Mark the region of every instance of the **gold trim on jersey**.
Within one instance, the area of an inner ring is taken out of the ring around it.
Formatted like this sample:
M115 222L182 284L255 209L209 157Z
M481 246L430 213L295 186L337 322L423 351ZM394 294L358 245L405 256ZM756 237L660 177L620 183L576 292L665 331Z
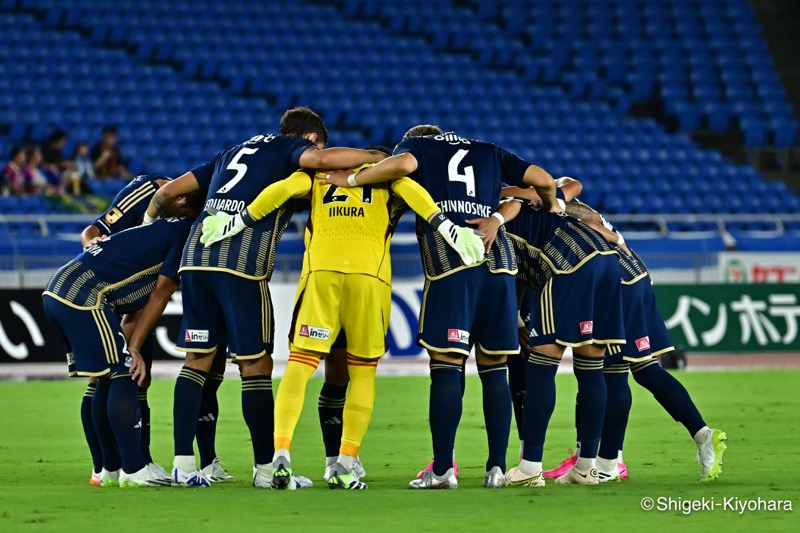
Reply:
M106 369L100 372L94 372L78 371L70 373L70 377L101 377L107 375L112 371L110 369Z
M435 347L425 342L424 340L420 339L418 342L427 349L435 352L446 353L457 353L468 356L470 355L470 350L465 350L457 348L445 348Z
M549 335L555 333L554 317L552 297L552 292L553 278L551 277L542 289L540 297L540 309L541 317L542 335Z
M494 355L511 354L509 355L519 354L521 350L519 345L516 350L488 350L483 347L479 342L477 345L480 349L480 350L486 354Z
M617 251L613 250L604 251L596 250L589 254L568 270L563 270L556 268L552 261L541 249L531 245L523 239L511 233L507 233L511 238L516 240L525 247L538 253L541 258L550 268L554 274L568 274L572 273L581 267L587 262L596 256L601 255L617 255L619 258L619 254Z
M177 351L188 353L188 352L195 353L209 353L213 352L217 350L218 346L216 346L209 348L187 348L176 346L173 348Z
M259 281L262 280L266 280L267 276L266 274L259 276L253 276L242 273L228 268L220 267L196 266L184 266L179 269L179 273L190 270L207 271L222 272L238 276L247 279Z
M436 276L429 276L426 272L426 280L433 281L441 279L449 275L463 270L480 266L488 262L488 259L485 259L480 262L469 266L463 265ZM518 269L511 270L509 269L494 269L489 268L490 273L495 274L508 274L514 276L518 273Z
M239 360L251 360L258 359L267 355L266 349L256 354L250 355L238 355L232 352L230 354L231 360L235 362Z
M155 266L145 270L138 272L130 277L113 284L107 284L100 290L97 293L96 301L93 305L81 306L67 300L51 291L45 290L41 295L51 297L73 308L81 310L100 309L104 303L103 298L107 292L123 286L141 277L160 272L163 262ZM98 284L106 283L101 281Z
M651 352L651 357L656 357L664 353L675 350L674 346L670 346L668 347L660 350L656 352Z
M621 284L626 285L632 285L636 283L649 276L649 273L645 272L628 281L624 280L621 281ZM623 267L625 266L624 264Z
M150 194L151 190L156 190L156 186L151 182L146 182L127 195L115 206L124 213L126 212L144 198Z
M592 339L578 343L573 343L567 342L556 338L555 343L564 346L573 347L579 347L584 346L590 344L603 344L607 345L618 344L625 344L627 340L623 339Z
M648 360L656 357L655 355L651 354L645 356L636 358L638 357L623 356L623 360L626 361L635 363L647 361Z
M109 364L119 363L119 355L113 333L109 323L102 310L90 310L91 313L94 320L104 349L106 360Z

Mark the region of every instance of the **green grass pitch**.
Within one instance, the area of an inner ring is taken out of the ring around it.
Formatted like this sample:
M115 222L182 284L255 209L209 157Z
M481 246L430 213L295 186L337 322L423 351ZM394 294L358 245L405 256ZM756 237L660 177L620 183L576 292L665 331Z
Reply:
M468 378L465 406L456 446L461 473L458 491L415 492L406 488L408 480L431 458L427 421L428 378L378 378L376 411L361 454L371 484L366 492L331 491L320 481L324 462L316 409L320 381L312 380L293 449L294 470L319 483L312 489L291 493L252 489L250 444L240 409L238 381L230 380L221 386L217 451L236 481L206 489L126 489L89 487L90 461L79 423L79 404L84 385L81 381L0 383L0 531L150 531L371 531L462 531L607 530L618 525L639 531L684 530L799 530L800 448L798 441L800 370L679 374L711 426L726 430L730 439L722 477L714 483L698 484L700 466L694 463L695 445L683 428L672 420L648 394L631 380L634 401L624 455L632 476L627 482L591 487L549 485L542 489L516 488L493 490L481 488L486 448L480 404L480 386L477 377ZM686 515L678 511L644 511L639 507L643 497L701 498L790 499L793 512L699 511ZM558 376L558 403L548 433L545 467L555 466L574 443L573 417L574 377ZM154 457L169 469L171 461L172 381L156 381L151 390ZM517 439L513 430L508 465L516 465Z

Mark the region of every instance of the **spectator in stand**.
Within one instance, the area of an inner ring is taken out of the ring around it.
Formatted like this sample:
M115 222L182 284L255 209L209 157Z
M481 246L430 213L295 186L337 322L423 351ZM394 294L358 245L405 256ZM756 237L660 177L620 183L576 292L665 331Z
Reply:
M13 194L17 195L27 193L30 185L27 181L27 176L24 171L24 167L26 160L26 151L20 146L15 146L11 148L10 159L3 169L1 186L3 195Z
M43 163L42 168L43 173L47 176L50 183L60 183L67 192L73 193L75 190L80 191L80 186L75 184L76 176L74 162L66 159L63 154L63 150L67 140L67 134L63 130L57 129L52 132L47 141L42 148Z
M51 194L49 195L61 196L60 183L61 180L43 171L42 166L43 159L41 147L33 146L26 149L26 163L23 170L26 175L26 183L29 184L29 191L25 192Z
M89 183L96 178L93 163L89 155L89 145L85 142L80 142L76 145L73 157L77 182L76 183L77 188L73 194L92 194L91 187Z
M103 128L102 138L91 150L91 158L93 162L96 177L101 178L112 178L119 177L127 178L131 177L124 165L121 153L117 145L117 130L116 126L107 126Z

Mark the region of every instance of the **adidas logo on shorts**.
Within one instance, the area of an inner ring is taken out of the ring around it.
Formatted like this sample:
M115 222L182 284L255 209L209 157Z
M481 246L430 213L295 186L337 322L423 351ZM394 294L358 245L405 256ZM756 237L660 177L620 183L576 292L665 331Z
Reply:
M635 341L638 351L640 352L651 349L649 338L649 335L639 339Z
M580 323L580 331L581 335L592 334L593 330L593 321L586 321Z
M470 333L468 331L457 329L448 329L448 342L456 342L465 344L469 344Z

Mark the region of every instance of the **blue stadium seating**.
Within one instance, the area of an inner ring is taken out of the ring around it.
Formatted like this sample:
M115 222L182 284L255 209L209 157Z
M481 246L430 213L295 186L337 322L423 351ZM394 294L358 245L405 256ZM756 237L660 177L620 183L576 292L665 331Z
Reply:
M394 4L363 0L304 0L294 3L247 0L230 4L206 0L166 3L155 0L4 0L0 5L0 130L2 146L61 127L71 133L68 151L79 140L93 141L104 124L119 123L121 145L134 170L176 175L209 158L216 150L274 127L285 107L306 103L322 112L335 145L394 144L411 124L436 122L467 135L497 141L557 175L572 175L584 181L586 200L609 214L796 212L798 196L767 183L757 171L731 163L650 119L632 119L627 112L635 102L659 102L681 131L741 131L747 146L795 146L798 126L747 0L437 0L409 0ZM0 206L2 212L43 212L50 206ZM119 184L97 184L98 194L111 196ZM620 200L620 194L643 190L659 193ZM674 229L706 230L702 225L682 224Z

